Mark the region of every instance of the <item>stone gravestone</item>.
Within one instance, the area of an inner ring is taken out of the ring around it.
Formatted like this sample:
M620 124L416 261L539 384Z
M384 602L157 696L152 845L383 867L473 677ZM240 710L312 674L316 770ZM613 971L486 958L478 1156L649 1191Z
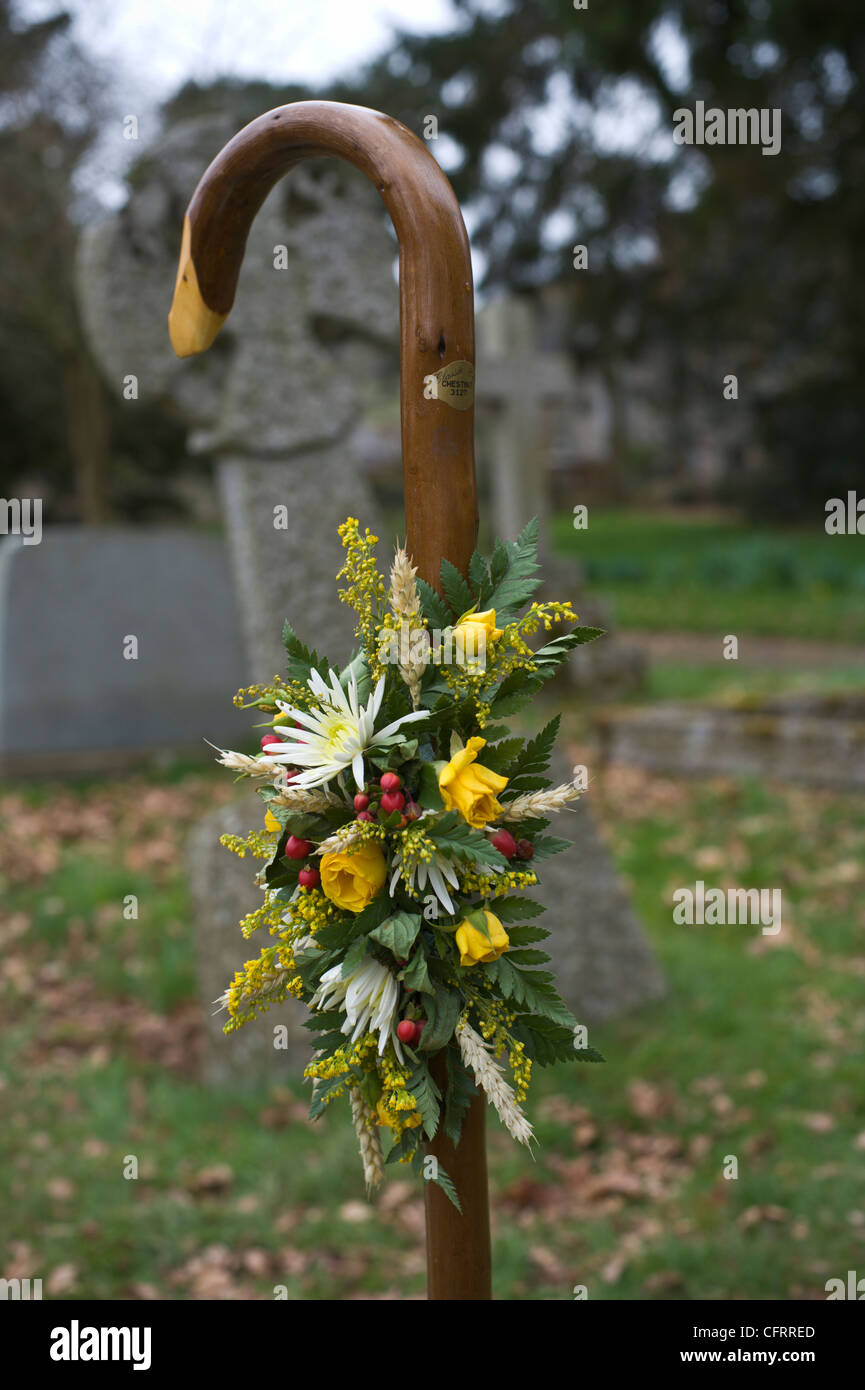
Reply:
M581 1023L596 1023L618 1016L664 996L666 983L599 829L588 799L580 798L571 812L565 810L554 818L550 832L573 841L569 849L544 861L540 868L541 883L534 894L547 908L539 922L553 933L544 944L552 958L560 993ZM550 773L557 784L570 780L571 770L560 752L553 758Z
M243 718L225 698L225 690L242 679L244 662L234 611L234 594L223 547L218 538L179 528L133 528L46 527L37 546L9 537L0 544L0 759L7 774L121 766L135 756L170 749L200 749L203 735L215 742L243 737Z
M158 150L152 152L126 209L85 236L78 273L84 318L104 370L120 389L123 378L134 373L142 392L170 394L188 422L191 448L211 455L216 465L247 658L247 683L267 680L284 669L281 624L288 616L305 641L339 661L353 646L353 614L338 602L334 578L343 557L336 527L350 514L375 529L375 501L358 463L356 444L370 400L397 389L398 320L395 249L379 199L362 178L329 162L323 170L307 164L274 189L252 226L232 317L207 358L178 363L168 341L166 314L176 268L181 213L207 163L235 131L231 116L187 122L167 132ZM238 919L259 903L261 890L252 885L257 862L238 859L218 844L220 833L261 828L262 802L245 788L234 808L205 817L191 836L189 862L195 914L201 996L208 1021L204 1069L208 1080L245 1082L259 1075L293 1075L310 1054L305 1007L288 1002L278 1013L291 1034L287 1051L273 1048L273 1016L265 1016L226 1039L212 1005L242 961L257 953L258 941L243 942ZM253 743L251 715L244 751Z
M539 516L545 593L552 597L574 597L582 623L607 627L602 608L572 593L576 569L550 554L548 497L545 485L549 409L561 408L574 398L573 367L564 353L539 350L535 312L526 299L492 301L478 314L478 401L485 423L485 446L495 535L513 538L532 515ZM563 997L581 1020L595 1021L627 1011L664 994L663 979L587 802L583 799L572 813L558 816L555 832L574 840L573 848L544 862L538 896L547 908L543 921L553 934L547 943ZM607 635L572 652L568 671L572 684L586 692L627 688L641 673L640 654ZM569 781L572 772L561 757L551 771L557 782Z

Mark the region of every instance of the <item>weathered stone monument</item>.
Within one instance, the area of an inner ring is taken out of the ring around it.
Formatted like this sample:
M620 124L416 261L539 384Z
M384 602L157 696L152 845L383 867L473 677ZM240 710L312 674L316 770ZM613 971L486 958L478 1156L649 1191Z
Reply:
M354 452L354 439L371 399L397 389L397 290L390 268L395 251L379 201L365 182L329 163L322 174L307 166L272 194L253 225L230 331L209 357L180 365L168 344L165 286L171 283L176 262L176 215L210 158L233 132L236 122L230 117L192 121L172 129L146 162L146 176L123 211L88 234L81 251L80 281L85 320L106 374L120 392L124 378L135 375L141 393L170 394L189 423L190 446L215 460L246 654L246 682L267 680L285 667L280 628L290 613L307 641L338 660L347 657L353 641L350 614L339 604L333 580L343 555L336 529L349 513L375 526L375 501ZM244 1028L239 1039L226 1039L212 1004L241 962L258 949L242 940L236 924L260 899L253 860L238 860L218 843L223 831L244 833L262 822L262 802L244 787L234 807L205 817L191 836L189 860L195 914L201 997L209 1021L204 1073L210 1081L245 1080L263 1072L285 1076L310 1049L301 1006L279 1015L291 1031L288 1050L276 1050L266 1017Z
M527 297L493 299L477 314L478 388L481 476L488 481L494 535L514 537L531 516L538 515L545 596L567 595L575 604L583 623L604 628L605 640L580 646L571 653L566 670L572 688L594 699L619 697L641 685L645 674L645 655L640 649L619 639L612 629L609 607L586 593L581 565L554 552L550 534L549 471L554 439L561 415L579 413L581 406L574 363L568 354L555 346L555 329L547 328L554 342L544 342L537 305Z
M481 417L482 469L488 476L495 534L513 537L533 514L539 517L545 594L573 599L584 624L608 628L608 617L602 605L581 593L579 566L553 554L549 533L550 510L546 485L551 423L557 410L574 406L574 369L566 354L551 349L540 352L536 311L527 299L492 300L477 316L478 348L478 405ZM664 981L586 800L557 819L556 832L574 840L572 850L545 861L538 896L546 905L545 923L553 932L548 944L563 995L580 1018L593 1022L623 1012L663 995ZM642 654L607 633L602 640L577 647L568 662L567 677L572 686L593 696L630 689L642 679ZM568 781L572 772L560 757L555 781Z

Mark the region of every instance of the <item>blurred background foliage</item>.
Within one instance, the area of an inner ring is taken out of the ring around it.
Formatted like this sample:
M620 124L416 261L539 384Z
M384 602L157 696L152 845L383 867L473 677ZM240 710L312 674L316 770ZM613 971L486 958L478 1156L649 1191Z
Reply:
M720 375L733 370L748 387L759 465L728 468L717 486L718 499L753 516L795 520L861 479L865 372L862 172L865 43L857 5L836 0L623 0L584 19L570 1L453 0L453 31L429 35L396 31L386 53L326 90L223 78L205 86L188 83L163 108L166 123L216 109L233 111L239 125L272 106L315 94L386 109L421 134L428 114L436 113L445 137L432 146L455 184L483 267L481 289L533 294L553 282L562 289L569 352L606 374L615 406L621 366L648 352L663 365L661 410L669 420L703 400L709 415L718 410ZM98 189L81 190L80 165L108 118L117 119L114 78L76 44L66 15L26 26L9 0L0 0L0 148L0 250L3 256L0 398L4 439L0 486L5 496L44 491L56 520L156 519L161 476L208 467L185 453L183 433L166 403L141 403L133 415L106 396L83 340L74 298L74 244L82 219L99 214ZM782 153L758 158L752 146L669 146L673 112L700 99L708 106L782 109ZM687 472L683 448L659 460L621 458L629 493L638 499L650 469L673 483ZM572 245L590 246L588 272L571 271Z

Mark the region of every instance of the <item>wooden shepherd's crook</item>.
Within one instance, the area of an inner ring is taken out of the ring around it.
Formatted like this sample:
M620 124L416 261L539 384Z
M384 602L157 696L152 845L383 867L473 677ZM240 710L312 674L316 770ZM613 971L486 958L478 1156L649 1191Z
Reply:
M206 170L187 209L177 280L169 320L172 345L181 358L209 348L230 311L251 223L276 180L307 157L334 155L353 163L373 181L393 221L399 244L402 442L407 549L421 576L438 590L443 556L465 575L477 537L477 502L473 446L474 307L469 244L459 207L449 182L422 142L396 120L365 107L309 100L280 107L251 122L227 144ZM453 1179L463 1207L461 1216L434 1182L425 1183L429 1299L482 1300L492 1297L484 1098L476 1096L466 1116L459 1146L456 1151L441 1131L426 1147ZM444 1092L444 1053L432 1058L432 1072ZM452 384L444 370L455 364ZM437 374L439 385L431 388L430 378Z

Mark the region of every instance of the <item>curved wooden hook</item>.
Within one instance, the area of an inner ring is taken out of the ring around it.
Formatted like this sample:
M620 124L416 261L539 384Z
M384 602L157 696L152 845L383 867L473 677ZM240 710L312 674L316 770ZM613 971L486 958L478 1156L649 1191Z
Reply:
M174 351L183 358L209 348L231 309L249 230L255 215L276 181L296 164L309 157L333 155L353 163L374 183L393 221L400 249L401 416L407 548L422 577L438 588L441 557L447 558L465 573L477 536L477 504L473 444L474 309L469 243L460 210L448 180L423 143L394 118L367 108L326 101L305 101L276 108L248 124L220 151L203 175L188 207L169 327ZM454 372L453 390L430 384L430 377L457 362L469 365Z

